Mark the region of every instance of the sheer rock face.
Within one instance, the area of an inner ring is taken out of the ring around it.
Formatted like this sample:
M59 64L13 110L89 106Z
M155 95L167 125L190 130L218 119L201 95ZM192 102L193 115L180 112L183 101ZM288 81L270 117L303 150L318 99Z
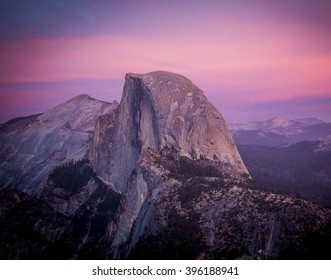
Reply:
M114 159L109 155L113 155L115 152L117 132L118 130L118 115L119 109L118 107L110 114L106 114L98 117L96 123L92 140L91 145L90 143L89 159L95 170L100 177L105 181L110 182L109 170L112 170L114 167Z
M72 159L77 160L81 159L86 155L88 148L88 143L93 134L96 119L100 115L110 113L117 105L117 103L109 103L90 98L88 95L81 95L72 99L65 103L59 105L43 114L29 117L12 120L0 126L0 156L1 160L0 167L0 187L4 188L11 186L30 194L39 195L47 180L48 175L54 167Z
M145 92L149 94L154 106L158 121L158 125L159 147L170 146L174 146L183 155L193 159L206 158L216 161L220 161L227 164L230 169L236 172L249 174L240 157L228 128L221 114L207 99L204 93L188 79L182 76L168 72L157 71L144 75L128 74L127 79L127 83L134 79L139 80L141 85ZM150 144L149 147L154 147Z
M102 166L103 160L97 160L97 156L92 152L90 158L95 169L100 171L101 176L106 180L112 180L117 188L121 191L126 190L125 182L133 170L137 168L137 163L142 150L148 147L158 151L166 147L174 147L180 154L192 159L200 159L204 158L223 163L226 168L234 172L248 174L247 170L241 159L228 128L221 114L207 99L203 92L188 79L180 75L168 72L157 71L147 74L127 74L119 111L107 122L100 118L95 131L92 146L92 151L96 150L96 146L104 146L101 152L99 148L99 155L112 160L108 166Z

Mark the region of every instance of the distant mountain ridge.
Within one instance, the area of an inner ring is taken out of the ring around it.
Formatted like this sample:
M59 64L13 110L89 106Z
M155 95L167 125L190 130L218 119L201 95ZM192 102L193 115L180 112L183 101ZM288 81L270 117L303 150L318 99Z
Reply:
M235 140L236 144L252 144L272 146L287 145L302 141L318 141L323 140L327 141L331 140L331 123L326 122L315 118L306 118L291 120L277 117L279 118L274 118L264 121L254 121L241 124L229 124L229 127Z
M229 126L230 130L253 130L264 129L268 130L272 129L290 127L303 127L309 125L325 124L326 122L317 118L303 118L295 119L293 120L280 117L276 117L263 121L251 121L244 123L240 124L234 123L230 123Z
M317 118L301 118L297 119L294 119L294 121L305 124L310 125L321 124L326 123L328 123L324 121Z

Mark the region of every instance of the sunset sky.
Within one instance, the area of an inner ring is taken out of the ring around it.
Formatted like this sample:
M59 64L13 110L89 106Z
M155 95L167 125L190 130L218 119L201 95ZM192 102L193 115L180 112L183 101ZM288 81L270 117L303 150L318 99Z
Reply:
M76 95L86 93L93 97L107 101L120 100L126 72L146 73L156 70L167 70L186 76L205 92L210 101L220 110L227 122L243 122L251 120L262 120L278 116L287 118L316 117L331 122L331 0L203 0L199 1L177 0L158 1L144 0L137 1L93 0L0 0L0 123L17 116L23 116L43 112Z

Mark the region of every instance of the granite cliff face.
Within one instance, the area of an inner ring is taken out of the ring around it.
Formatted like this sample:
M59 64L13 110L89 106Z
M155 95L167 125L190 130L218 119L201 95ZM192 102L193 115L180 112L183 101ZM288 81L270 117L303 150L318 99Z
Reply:
M43 175L45 182L41 185L25 187L23 180L17 189L4 188L0 193L0 237L0 258L116 259L266 259L289 258L329 258L331 250L331 211L299 199L266 191L255 186L236 148L223 117L207 99L203 92L185 77L164 71L157 71L146 74L126 74L121 103L106 104L88 99L93 105L85 106L87 97L83 96L65 103L73 110L61 111L59 106L52 110L51 127L47 130L40 118L46 119L47 115L36 116L3 125L1 131L2 147L8 146L9 140L16 141L15 154L20 155L18 149L31 141L18 141L22 136L17 130L18 123L34 141L38 140L41 144L34 148L34 153L49 158L50 153L56 148L62 155ZM8 176L8 164L13 162L18 166L16 159L7 156L8 151L0 155L7 160L1 167L1 180L14 182L17 178L12 174ZM62 139L70 139L74 144L68 151ZM61 122L54 124L54 116L60 116ZM39 168L44 165L45 161L34 162ZM38 175L25 168L33 179ZM63 136L64 129L70 131ZM37 121L40 129L35 128Z
M221 114L207 99L204 93L187 78L170 72L157 71L145 75L135 74L127 74L120 106L116 116L112 115L112 121L102 125L104 119L99 120L94 136L90 158L93 166L103 174L106 179L114 178L115 184L118 180L118 189L124 188L122 178L128 175L120 172L124 169L131 170L136 167L127 165L138 161L139 155L143 149L149 147L155 150L161 150L165 147L173 147L182 155L192 159L200 159L204 158L223 163L231 170L235 172L249 174L243 163L227 126ZM117 165L109 169L99 167L104 161L95 159L102 154L106 159L113 158ZM117 144L106 137L100 137L100 130L112 129L107 135L117 135ZM99 142L108 143L102 151L93 147L103 145ZM99 156L94 152L99 150Z

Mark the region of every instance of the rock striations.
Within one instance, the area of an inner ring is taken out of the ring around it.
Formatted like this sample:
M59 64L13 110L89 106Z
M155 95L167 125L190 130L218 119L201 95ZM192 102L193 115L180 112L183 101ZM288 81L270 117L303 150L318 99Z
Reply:
M308 202L288 196L267 192L255 186L239 154L223 117L207 99L204 93L187 78L170 72L157 71L146 74L126 74L121 104L96 101L86 96L80 96L44 114L10 122L1 126L1 180L3 189L0 193L0 227L1 243L0 258L117 259L267 259L290 258L330 258L331 211ZM18 189L7 189L10 184ZM43 179L35 183L39 175Z

